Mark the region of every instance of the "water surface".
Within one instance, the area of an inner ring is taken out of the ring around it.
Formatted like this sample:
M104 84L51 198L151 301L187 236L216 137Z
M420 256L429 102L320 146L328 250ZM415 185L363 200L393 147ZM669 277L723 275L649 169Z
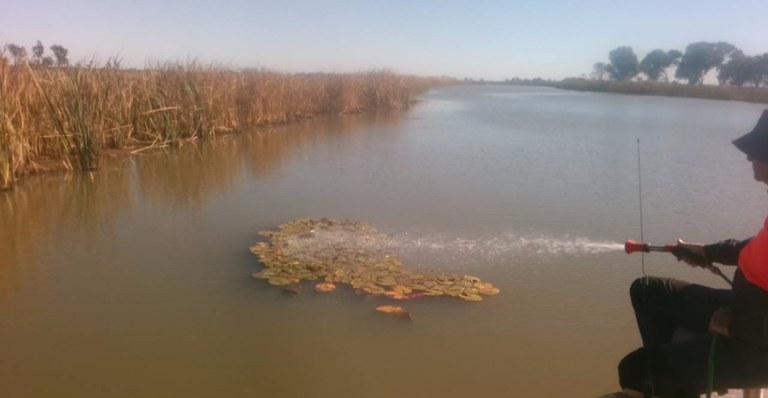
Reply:
M616 361L640 344L626 292L630 282L641 274L640 258L619 251L624 239L639 239L637 139L641 149L645 240L665 244L679 237L703 242L751 236L762 224L768 200L763 187L752 179L750 166L729 141L752 128L763 106L736 102L571 92L542 88L463 86L434 89L409 113L322 118L307 123L227 137L165 153L110 160L97 173L30 177L11 192L0 193L0 378L4 397L115 397L228 397L557 396L593 396L616 389ZM249 276L261 267L247 249L260 239L257 232L303 216L363 220L392 236L408 266L476 275L497 285L503 293L478 304L443 298L407 302L416 320L410 324L372 311L386 300L360 297L346 289L328 296L307 292L292 298ZM682 266L663 254L645 257L646 271L721 287L718 277Z

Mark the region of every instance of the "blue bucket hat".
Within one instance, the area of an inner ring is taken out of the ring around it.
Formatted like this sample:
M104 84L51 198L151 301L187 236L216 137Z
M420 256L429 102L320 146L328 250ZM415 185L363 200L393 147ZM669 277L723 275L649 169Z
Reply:
M768 163L768 109L765 109L752 131L734 140L733 143L736 147L752 159L767 163Z

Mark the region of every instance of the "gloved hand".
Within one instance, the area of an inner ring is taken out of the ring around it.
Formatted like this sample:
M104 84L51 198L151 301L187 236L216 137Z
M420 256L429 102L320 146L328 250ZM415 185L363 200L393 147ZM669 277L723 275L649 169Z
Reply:
M678 261L683 261L693 267L703 267L712 263L707 259L703 244L699 243L691 243L685 242L681 239L677 239L677 248L671 252L677 257Z

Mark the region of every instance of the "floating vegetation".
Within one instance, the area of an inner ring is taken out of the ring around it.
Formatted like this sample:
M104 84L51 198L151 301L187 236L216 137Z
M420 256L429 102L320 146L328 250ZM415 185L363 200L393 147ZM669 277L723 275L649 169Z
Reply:
M296 220L279 226L277 231L260 232L270 240L261 242L250 248L266 268L251 275L276 286L291 286L306 281L317 281L314 291L322 293L332 292L340 285L348 285L361 294L384 297L395 300L406 300L427 297L448 296L470 301L483 301L483 296L498 295L499 289L475 276L443 273L423 270L414 270L406 268L395 254L386 249L389 238L366 223L323 218Z
M321 283L316 285L314 290L320 293L326 293L334 291L336 287L333 283L327 282L325 283Z
M412 314L403 308L403 307L387 305L383 305L376 308L377 311L387 314L398 316L409 320L413 320Z

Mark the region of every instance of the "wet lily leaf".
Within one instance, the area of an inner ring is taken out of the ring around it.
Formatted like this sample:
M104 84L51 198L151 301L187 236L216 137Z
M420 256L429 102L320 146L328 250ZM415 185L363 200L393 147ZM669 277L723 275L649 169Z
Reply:
M315 286L315 291L321 293L326 293L334 291L337 287L332 283L327 282L325 283L320 283L316 285Z
M480 295L473 293L463 292L458 295L459 299L460 298L467 301L482 301L483 299Z
M384 294L386 290L383 288L379 286L371 285L367 285L361 289L367 293L377 295Z
M268 279L268 283L275 286L282 286L292 284L291 279L282 277L271 277Z
M489 283L483 283L479 282L474 285L477 290L478 290L480 294L489 295L494 295L499 294L500 290Z
M409 320L413 320L412 314L403 308L403 307L387 305L383 305L376 308L377 311L387 314L398 316Z
M391 287L391 290L402 294L407 294L412 292L412 289L408 287L400 285L396 285Z
M391 299L398 300L404 300L409 298L401 292L393 291L385 291L385 296Z

